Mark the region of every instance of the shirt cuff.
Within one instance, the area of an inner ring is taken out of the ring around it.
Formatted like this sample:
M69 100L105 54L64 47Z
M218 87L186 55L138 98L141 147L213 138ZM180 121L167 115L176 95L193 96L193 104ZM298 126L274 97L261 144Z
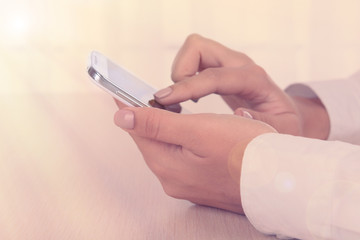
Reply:
M341 237L335 238L333 236L345 236L347 230L358 231L358 215L360 211L358 207L358 200L360 196L360 186L356 195L352 192L354 183L359 183L358 170L360 165L358 159L360 151L359 146L335 141L324 141L274 133L267 133L257 137L250 142L245 151L242 164L240 187L243 208L246 216L256 229L266 234L292 237L302 239L354 239ZM346 203L353 202L352 204L335 205L338 201ZM353 214L342 216L345 211ZM345 200L345 196L351 196Z
M300 84L294 84L290 86L285 90L289 95L310 98L318 97L322 101L329 115L330 121L330 131L328 140L338 140L356 144L360 144L360 72L347 79L341 80L334 80L313 82Z

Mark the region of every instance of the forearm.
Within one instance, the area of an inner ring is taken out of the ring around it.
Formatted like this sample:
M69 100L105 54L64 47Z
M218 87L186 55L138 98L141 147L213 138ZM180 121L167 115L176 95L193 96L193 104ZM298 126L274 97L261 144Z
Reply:
M302 136L311 138L315 138L325 140L328 138L330 129L330 123L329 116L326 109L322 103L319 98L305 98L303 97L291 96L297 107L301 117L302 127Z

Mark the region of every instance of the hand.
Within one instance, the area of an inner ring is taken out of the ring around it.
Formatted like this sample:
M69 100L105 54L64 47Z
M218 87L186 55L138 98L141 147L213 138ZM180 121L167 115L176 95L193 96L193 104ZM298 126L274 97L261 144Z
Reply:
M212 93L220 94L226 102L235 112L235 114L243 116L250 114L255 119L263 121L274 127L279 133L284 133L309 137L313 137L326 139L329 130L327 114L320 101L304 101L300 99L295 100L282 91L271 79L265 71L247 56L242 53L234 51L214 41L202 37L198 35L191 35L187 39L175 58L172 71L172 79L175 84L158 92L155 94L156 100L162 104L167 105L177 103L191 99L195 100ZM321 117L316 116L317 113L326 114ZM315 107L315 111L309 110L308 107ZM325 121L320 123L317 119L321 119ZM318 113L317 109L324 110ZM306 113L311 115L302 116ZM305 102L310 105L304 105Z
M176 198L185 199L197 204L215 207L243 214L240 195L240 171L243 152L248 143L255 137L263 133L276 132L273 128L262 122L233 115L202 114L194 115L182 115L159 109L151 108L128 108L118 103L121 109L115 115L114 122L129 133L136 143L149 167L159 179L165 192L169 195Z

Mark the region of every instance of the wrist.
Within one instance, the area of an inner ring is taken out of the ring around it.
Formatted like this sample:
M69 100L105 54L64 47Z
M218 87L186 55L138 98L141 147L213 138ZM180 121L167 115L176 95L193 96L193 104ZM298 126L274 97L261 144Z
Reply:
M325 140L328 138L330 129L330 122L329 117L327 111L325 107L322 103L319 98L309 98L293 96L292 98L294 102L298 109L300 116L302 124L302 136L311 138L315 138Z

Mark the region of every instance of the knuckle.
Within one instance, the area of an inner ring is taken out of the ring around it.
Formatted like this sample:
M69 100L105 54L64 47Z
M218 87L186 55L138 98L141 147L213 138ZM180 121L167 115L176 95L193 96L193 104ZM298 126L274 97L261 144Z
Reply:
M254 62L249 56L242 52L234 51L232 51L233 61L234 64L231 64L235 67L239 67L244 66L249 64L253 64Z
M182 194L178 191L178 189L172 185L164 183L162 183L162 186L164 191L168 196L178 199L183 199L183 198Z
M185 49L190 50L192 49L195 50L199 51L205 47L203 46L208 44L209 40L198 34L194 33L192 34L191 34L187 37L183 46Z
M272 84L272 82L269 76L263 67L260 66L256 64L252 64L248 66L248 72L250 73L248 77L249 79L250 80L255 82L259 85L260 89L268 91L270 88Z
M195 43L195 44L201 41L202 41L203 37L200 35L196 33L193 33L191 34L187 37L185 42L191 45Z
M158 162L156 161L148 161L147 164L151 170L157 177L160 181L161 182L163 182L164 179L166 179L166 169L160 164L155 162Z
M267 76L267 73L264 68L259 65L255 64L252 66L254 66L253 69L257 75L262 76Z
M145 136L146 136L153 139L158 139L160 130L161 122L159 115L157 114L153 111L149 111L145 121L144 132L145 130Z
M187 99L192 99L197 97L197 90L192 81L193 80L187 79L182 81L178 84L178 91L182 93L183 96Z
M219 71L215 68L208 68L204 70L203 71L204 76L208 79L206 80L208 80L216 82L219 81L221 76L220 77Z
M172 81L176 83L177 82L181 81L183 77L183 74L181 72L174 70L171 72L171 77Z
M203 76L206 80L208 86L212 92L216 92L216 91L218 87L220 83L221 85L222 80L222 76L220 72L217 68L208 68L204 70L203 69L202 75L203 73Z
M188 80L184 80L180 82L177 85L178 88L182 88L182 91L185 93L187 93L191 91L192 89L192 83Z

